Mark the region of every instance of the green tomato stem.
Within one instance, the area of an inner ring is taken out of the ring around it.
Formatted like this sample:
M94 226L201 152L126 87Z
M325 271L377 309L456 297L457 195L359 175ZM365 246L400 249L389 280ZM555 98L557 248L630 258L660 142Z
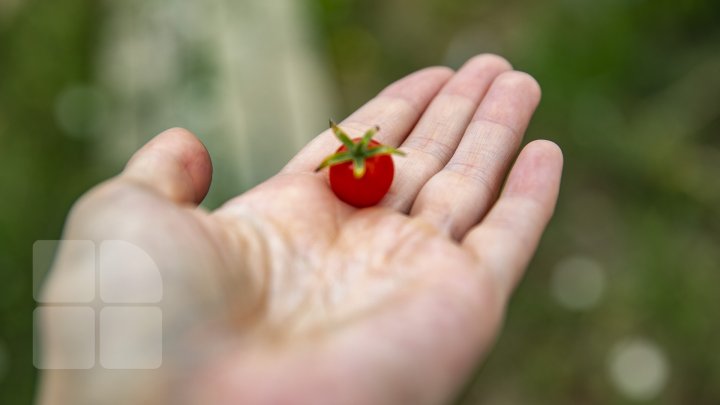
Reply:
M405 156L405 153L388 145L370 146L373 137L380 129L377 125L368 130L359 141L355 142L336 124L330 119L330 127L333 133L344 146L347 150L334 153L325 158L315 170L316 172L322 170L323 168L351 161L353 162L353 174L356 179L362 178L366 172L366 159L375 156L396 154L394 155Z

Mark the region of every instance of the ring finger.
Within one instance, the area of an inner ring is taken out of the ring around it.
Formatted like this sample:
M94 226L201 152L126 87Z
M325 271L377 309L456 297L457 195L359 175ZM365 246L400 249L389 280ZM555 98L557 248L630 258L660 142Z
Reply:
M422 218L458 240L475 224L483 217L496 198L508 168L516 153L531 117L540 99L540 87L530 75L521 72L513 71L503 73L495 79L462 138L461 142L447 165L424 185L412 208L411 213Z

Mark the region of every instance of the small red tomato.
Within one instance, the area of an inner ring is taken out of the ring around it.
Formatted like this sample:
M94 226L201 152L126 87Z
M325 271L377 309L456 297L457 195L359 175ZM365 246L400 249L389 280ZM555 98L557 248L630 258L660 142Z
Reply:
M378 203L385 195L391 186L394 175L394 166L391 156L387 154L380 154L365 159L365 174L359 178L355 178L353 161L348 161L331 166L329 170L329 178L331 189L342 201L359 208L372 206ZM369 148L377 147L382 144L372 139L369 144ZM346 151L347 147L343 144L336 152ZM353 142L359 142L360 138L355 138Z
M342 144L335 153L329 156L317 167L316 171L329 166L329 180L331 189L340 200L359 208L367 207L377 204L387 193L392 183L394 174L394 166L391 154L405 155L401 151L373 140L372 136L377 132L378 127L368 130L362 138L350 139L341 129L331 122L331 128Z

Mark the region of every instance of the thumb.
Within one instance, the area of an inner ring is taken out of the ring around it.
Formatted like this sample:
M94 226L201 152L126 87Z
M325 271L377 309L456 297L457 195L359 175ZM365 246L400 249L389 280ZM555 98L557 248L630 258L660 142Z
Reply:
M131 157L124 170L121 177L144 185L175 202L180 203L199 204L207 194L212 179L212 164L207 150L197 137L187 130L180 128L172 128L161 133L146 144Z

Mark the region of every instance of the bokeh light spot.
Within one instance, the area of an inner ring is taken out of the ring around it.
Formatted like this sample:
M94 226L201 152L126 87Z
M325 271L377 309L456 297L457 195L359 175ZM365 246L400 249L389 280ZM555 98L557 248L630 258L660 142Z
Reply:
M665 386L669 372L668 362L662 350L653 342L640 338L634 338L619 342L612 350L609 360L609 372L611 380L618 391L630 399L644 401L656 397Z
M106 97L101 91L94 87L82 85L75 85L67 88L60 93L56 100L55 107L55 113L57 122L61 129L68 135L76 137L85 137L92 136L99 133L105 120L108 111Z
M551 282L551 292L556 301L565 308L573 310L587 310L597 305L601 298L605 288L605 273L601 265L595 261L589 258L578 256L573 256L562 260L557 265L552 275Z

